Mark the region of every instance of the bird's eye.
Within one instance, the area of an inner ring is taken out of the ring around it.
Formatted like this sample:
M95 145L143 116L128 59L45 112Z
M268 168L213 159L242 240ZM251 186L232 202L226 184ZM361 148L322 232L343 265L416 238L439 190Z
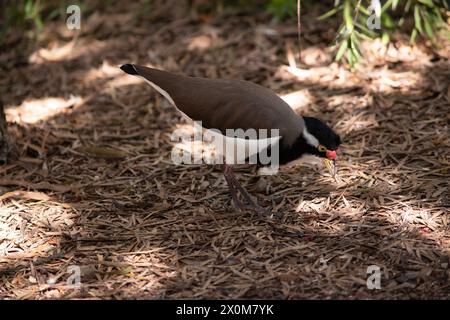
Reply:
M321 152L326 152L327 150L327 148L322 145L319 145L318 147L318 151Z

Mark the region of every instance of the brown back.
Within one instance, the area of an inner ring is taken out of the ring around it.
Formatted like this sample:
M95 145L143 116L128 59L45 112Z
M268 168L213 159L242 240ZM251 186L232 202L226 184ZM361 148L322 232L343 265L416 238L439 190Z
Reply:
M303 118L295 113L288 104L272 91L261 86L250 82L237 80L211 79L179 75L164 71L140 66L134 66L138 74L160 87L169 94L175 103L177 108L195 121L202 121L202 127L210 129L219 129L224 135L226 129L279 129L285 145L292 145L303 130L304 126Z

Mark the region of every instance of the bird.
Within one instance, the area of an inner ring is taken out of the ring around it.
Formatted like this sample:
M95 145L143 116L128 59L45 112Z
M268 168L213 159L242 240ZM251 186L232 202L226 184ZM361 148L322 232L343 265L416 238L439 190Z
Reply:
M276 151L278 164L285 165L306 155L312 155L323 159L329 169L335 169L338 148L341 144L341 137L320 119L314 117L302 116L294 112L290 106L273 91L258 84L242 80L193 77L135 64L125 64L120 67L122 71L130 75L141 77L172 104L182 115L193 121L200 121L202 129L206 130L215 136L245 147L247 152L255 143L265 142L253 150L253 154L244 153L245 160L256 154L256 165L261 166L262 150L271 155ZM229 161L226 153L228 149L223 154L224 160L222 164L223 174L228 185L233 202L237 209L244 211L248 210L261 214L269 213L266 209L259 206L245 189L238 181L232 169L236 156ZM250 139L238 136L230 136L229 131L234 132L239 129L244 130L255 130L257 134L256 138ZM268 137L260 135L261 130L276 130L277 135ZM262 169L271 168L263 165ZM239 193L243 199L239 199Z

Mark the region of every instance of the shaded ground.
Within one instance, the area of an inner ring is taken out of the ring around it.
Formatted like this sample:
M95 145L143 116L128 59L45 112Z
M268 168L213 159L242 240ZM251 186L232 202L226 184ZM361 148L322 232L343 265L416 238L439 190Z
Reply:
M125 9L138 9L125 3L90 16L75 41L61 23L47 26L38 47L28 51L16 46L0 54L0 62L5 73L0 79L1 92L15 145L11 161L0 168L0 298L289 298L449 298L449 171L450 167L449 108L449 46L433 53L424 46L410 46L401 37L386 53L377 42L365 46L367 60L354 73L333 63L332 51L326 47L336 31L336 21L317 22L308 15L303 20L304 70L288 67L296 39L295 23L271 24L267 14L246 13L196 17L170 2L139 20ZM252 80L285 95L300 114L318 116L333 125L344 141L339 162L340 183L335 182L315 165L303 164L284 169L278 176L258 178L251 168L240 168L238 177L261 204L284 214L282 221L258 218L234 211L220 169L207 166L174 166L170 160L172 130L185 124L178 113L144 83L123 74L116 66L130 62L145 64L192 75ZM366 285L367 269L372 264L382 269L381 290L369 290ZM82 288L67 287L68 266L81 266Z

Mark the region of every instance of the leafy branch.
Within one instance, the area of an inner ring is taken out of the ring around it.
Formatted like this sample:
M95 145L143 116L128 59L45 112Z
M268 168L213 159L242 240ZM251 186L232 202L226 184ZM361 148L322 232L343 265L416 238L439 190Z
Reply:
M347 0L336 0L334 8L318 18L319 20L326 19L335 15L341 15L343 22L339 30L335 41L337 48L335 59L340 62L345 58L352 68L363 57L360 48L360 39L368 39L381 38L382 42L386 45L390 42L391 33L403 27L407 18L412 16L414 19L414 25L409 31L411 32L410 41L414 42L418 35L432 40L436 40L436 33L441 30L449 31L449 27L445 20L446 13L449 9L446 1L420 0L388 0L382 6L379 0L375 0L358 1L355 5L355 1ZM393 18L394 15L399 16L397 19Z

